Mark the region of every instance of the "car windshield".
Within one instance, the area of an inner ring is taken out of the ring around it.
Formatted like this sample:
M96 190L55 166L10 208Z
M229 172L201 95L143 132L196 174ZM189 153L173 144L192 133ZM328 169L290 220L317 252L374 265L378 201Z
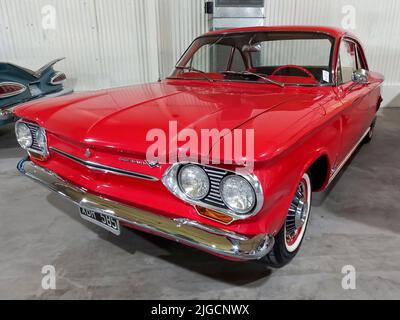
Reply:
M334 43L334 38L324 33L310 32L290 32L270 31L268 32L246 32L230 34L204 36L196 39L179 61L173 73L169 78L180 79L192 79L208 81L233 81L276 84L282 86L286 85L311 86L332 85L332 62Z

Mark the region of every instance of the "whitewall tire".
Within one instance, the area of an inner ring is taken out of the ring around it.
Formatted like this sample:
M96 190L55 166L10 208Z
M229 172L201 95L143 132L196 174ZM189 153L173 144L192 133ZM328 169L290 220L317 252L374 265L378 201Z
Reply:
M275 244L272 250L265 259L268 265L274 267L282 267L291 261L296 255L300 248L305 235L310 216L312 195L312 188L311 177L309 173L305 173L297 187L284 224L279 232L275 237Z

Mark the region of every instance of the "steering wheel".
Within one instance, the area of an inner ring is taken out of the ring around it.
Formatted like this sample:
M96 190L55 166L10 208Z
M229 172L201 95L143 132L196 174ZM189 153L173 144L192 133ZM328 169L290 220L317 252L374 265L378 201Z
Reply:
M274 75L275 75L281 71L285 69L296 69L303 72L304 73L310 78L315 81L318 82L318 81L312 73L308 70L303 67L296 65L283 65L274 70L275 71L271 74Z

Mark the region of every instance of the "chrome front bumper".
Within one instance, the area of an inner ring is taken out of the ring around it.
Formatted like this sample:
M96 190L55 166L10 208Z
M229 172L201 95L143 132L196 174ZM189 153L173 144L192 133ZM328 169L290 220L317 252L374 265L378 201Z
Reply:
M35 164L27 159L20 161L17 168L21 173L80 206L89 209L111 216L132 227L141 230L191 246L216 255L235 260L257 260L267 255L272 248L274 243L274 239L271 235L262 234L251 237L245 236L221 229L201 224L193 220L179 218L173 219L162 216L117 202L113 201L97 196L67 182L54 173Z

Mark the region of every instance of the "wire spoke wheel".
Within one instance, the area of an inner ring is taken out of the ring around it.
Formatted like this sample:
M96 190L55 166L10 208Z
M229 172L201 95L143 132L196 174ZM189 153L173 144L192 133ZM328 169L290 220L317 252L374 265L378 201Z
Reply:
M284 227L284 234L286 249L290 252L294 252L300 245L305 232L305 228L308 221L311 205L311 184L310 179L308 175L304 175L300 183L299 184L294 197L290 206Z

